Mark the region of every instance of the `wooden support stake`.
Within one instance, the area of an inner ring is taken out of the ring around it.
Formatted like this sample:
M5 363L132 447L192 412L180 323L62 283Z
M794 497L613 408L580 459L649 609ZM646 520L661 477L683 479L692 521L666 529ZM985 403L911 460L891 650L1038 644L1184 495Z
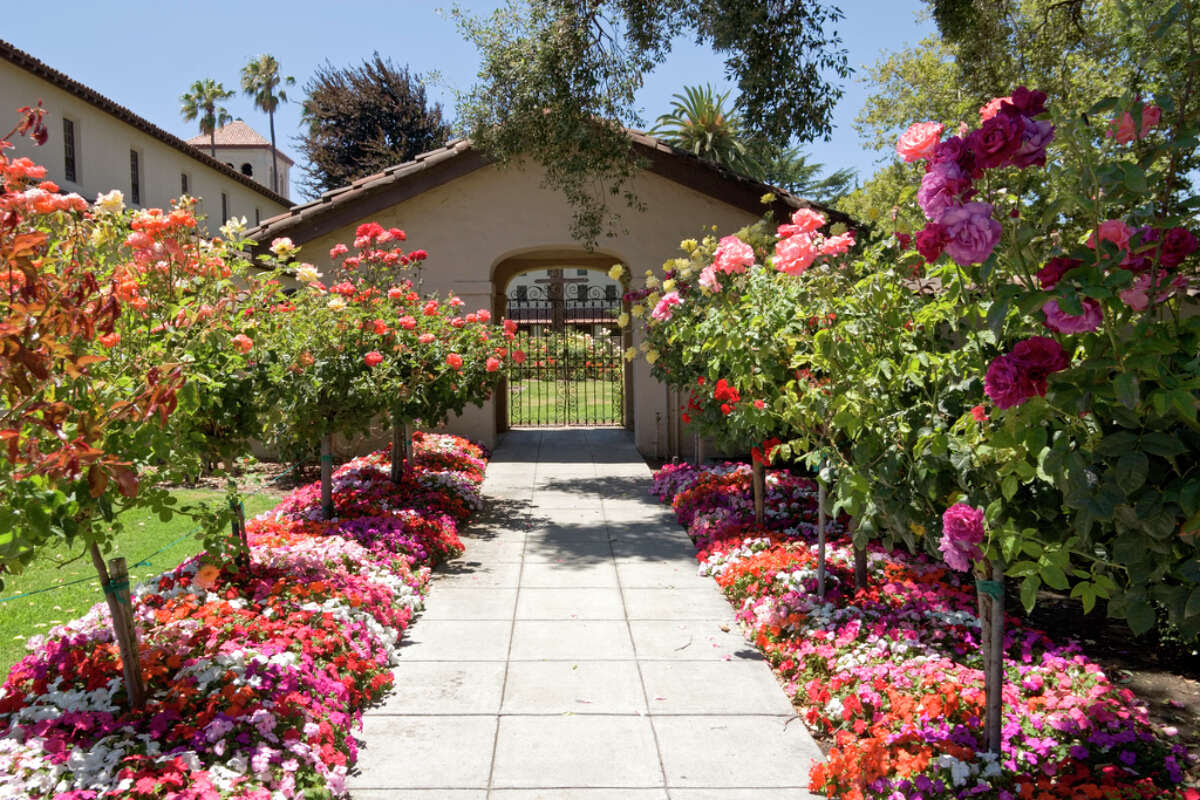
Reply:
M112 619L113 630L117 641L122 662L123 675L130 707L137 710L145 706L146 692L141 667L136 632L134 625L127 566L124 558L112 558L106 567L98 546L93 542L89 548L93 563L101 580L101 584Z
M393 417L392 424L392 438L390 478L393 483L397 483L401 481L406 460L406 449L404 445L404 432L405 426Z
M321 487L321 499L323 515L326 520L332 519L334 515L334 508L332 496L332 469L333 465L332 444L332 435L327 433L321 437L320 473Z
M987 739L989 751L1000 755L1002 740L1003 712L1002 698L1004 675L1004 650L1003 646L1004 626L1004 594L1003 590L1004 572L1003 564L998 559L990 562L992 585L999 585L999 590L990 596L991 606L991 633L990 637L991 651L988 655L988 670L990 674L990 688L987 698Z
M756 525L762 528L765 523L765 467L760 461L752 459L752 484L755 519Z
M818 565L817 576L818 584L817 595L823 601L826 594L826 519L825 511L826 497L826 490L824 484L818 483Z

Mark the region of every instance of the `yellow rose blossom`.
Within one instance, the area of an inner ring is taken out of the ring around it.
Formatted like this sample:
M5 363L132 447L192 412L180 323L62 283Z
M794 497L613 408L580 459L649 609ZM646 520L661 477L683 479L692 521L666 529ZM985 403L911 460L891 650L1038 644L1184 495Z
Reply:
M630 309L630 313L633 317L638 318L642 317L645 312L645 307L640 304L634 304Z
M660 282L658 278L653 276L651 276L646 278L645 285L648 288L655 288L659 286Z
M695 251L698 247L698 243L696 239L688 238L680 242L680 248L689 254Z
M675 289L676 285L676 280L670 279L663 282L662 286L663 292L669 292Z
M633 361L636 357L637 351L634 347L630 347L625 350L624 357L626 361Z
M334 311L343 311L347 306L347 302L342 296L334 296L328 301L327 306L330 309Z
M657 305L658 301L661 299L661 295L657 292L655 292L646 297L646 302L648 307Z
M321 275L315 266L309 263L303 263L296 269L296 278L303 283L310 283L319 279Z
M620 264L615 264L608 272L608 276L613 280L620 280L624 274L624 267Z
M624 312L619 315L617 322L618 326L622 328L627 327L630 321L630 317L629 314Z
M98 194L97 198L94 205L100 212L111 214L119 214L124 210L125 206L123 193L120 190L114 189L107 193Z
M649 364L653 364L657 361L660 356L659 351L653 349L646 352L646 359Z
M294 253L297 249L290 238L286 237L279 237L273 240L269 249L275 255L280 258L285 258Z

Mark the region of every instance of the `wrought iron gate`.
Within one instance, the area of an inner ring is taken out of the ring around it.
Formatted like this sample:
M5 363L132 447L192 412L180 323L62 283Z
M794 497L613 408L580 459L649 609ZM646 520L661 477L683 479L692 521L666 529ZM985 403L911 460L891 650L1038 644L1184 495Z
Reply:
M507 359L507 403L509 427L580 425L623 425L625 400L623 338L616 321L622 309L620 297L599 286L573 285L567 297L561 275L548 286L520 287L509 292L505 317L518 323L517 339L512 344L527 355L522 365Z

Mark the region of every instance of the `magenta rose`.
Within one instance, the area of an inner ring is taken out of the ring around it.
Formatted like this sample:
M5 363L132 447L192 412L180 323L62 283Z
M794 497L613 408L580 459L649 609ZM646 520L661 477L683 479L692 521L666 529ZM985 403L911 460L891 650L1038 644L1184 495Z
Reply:
M918 252L925 258L926 262L931 264L936 261L943 251L948 241L947 232L943 226L935 222L931 222L915 235L915 245Z
M984 557L980 547L986 536L983 511L963 503L958 503L946 509L943 515L943 530L939 547L948 566L959 571L968 571L972 561Z
M1051 374L1065 369L1070 365L1070 360L1059 342L1052 338L1036 336L1023 340L1015 345L1010 355L1019 368L1024 371L1025 377L1032 385L1036 394L1044 395L1046 391L1046 379Z
M982 123L980 127L968 135L967 142L973 152L977 165L984 169L1007 166L1016 152L1021 148L1025 130L1022 116L1008 109L1006 114L1004 110Z
M1046 290L1053 289L1065 274L1075 268L1082 266L1082 262L1076 259L1061 257L1056 257L1048 261L1036 275L1042 288Z
M985 392L996 407L1004 409L1020 405L1035 393L1032 385L1021 368L1011 356L1006 354L995 358L988 367L985 377Z
M1102 310L1099 303L1095 299L1085 298L1081 302L1083 311L1082 315L1070 315L1061 310L1056 299L1046 302L1042 309L1045 316L1045 326L1055 332L1068 334L1085 333L1096 330L1102 322Z
M1014 90L1008 100L1017 111L1029 117L1035 117L1045 112L1045 103L1048 96L1043 92L1035 90L1030 90L1023 86Z
M999 222L992 218L993 207L989 203L973 202L946 210L937 221L945 229L947 238L945 252L961 266L983 263L992 253L1002 234L1002 228Z
M1049 121L1038 121L1023 117L1024 133L1020 148L1013 154L1011 163L1018 168L1025 168L1033 165L1044 166L1046 162L1046 148L1054 136L1054 127Z
M1197 250L1198 245L1197 238L1187 229L1180 227L1175 227L1165 232L1159 254L1159 262L1163 267L1170 268L1178 267L1186 258Z
M970 187L970 182L956 162L944 162L935 164L923 177L916 198L927 219L934 220L938 219L944 211L962 204L960 198L963 191Z

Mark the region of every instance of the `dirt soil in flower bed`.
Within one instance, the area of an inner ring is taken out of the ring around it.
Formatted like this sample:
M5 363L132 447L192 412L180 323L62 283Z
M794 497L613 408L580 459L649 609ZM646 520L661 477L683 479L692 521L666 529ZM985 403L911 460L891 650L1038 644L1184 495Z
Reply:
M291 490L311 483L319 479L319 467L316 463L299 465L279 462L254 462L254 463L236 468L235 477L243 493L250 493L281 498ZM184 488L224 490L227 478L224 474L216 473L179 485Z
M1033 613L1026 616L1032 626L1040 628L1056 639L1077 638L1088 656L1102 666L1112 681L1129 689L1148 707L1151 720L1160 725L1178 728L1178 741L1185 745L1195 760L1187 775L1190 783L1200 783L1200 643L1187 646L1150 634L1138 637L1121 621L1107 618L1100 603L1090 614L1084 614L1079 601L1049 592L1041 592ZM1016 596L1007 598L1008 609L1024 615Z

